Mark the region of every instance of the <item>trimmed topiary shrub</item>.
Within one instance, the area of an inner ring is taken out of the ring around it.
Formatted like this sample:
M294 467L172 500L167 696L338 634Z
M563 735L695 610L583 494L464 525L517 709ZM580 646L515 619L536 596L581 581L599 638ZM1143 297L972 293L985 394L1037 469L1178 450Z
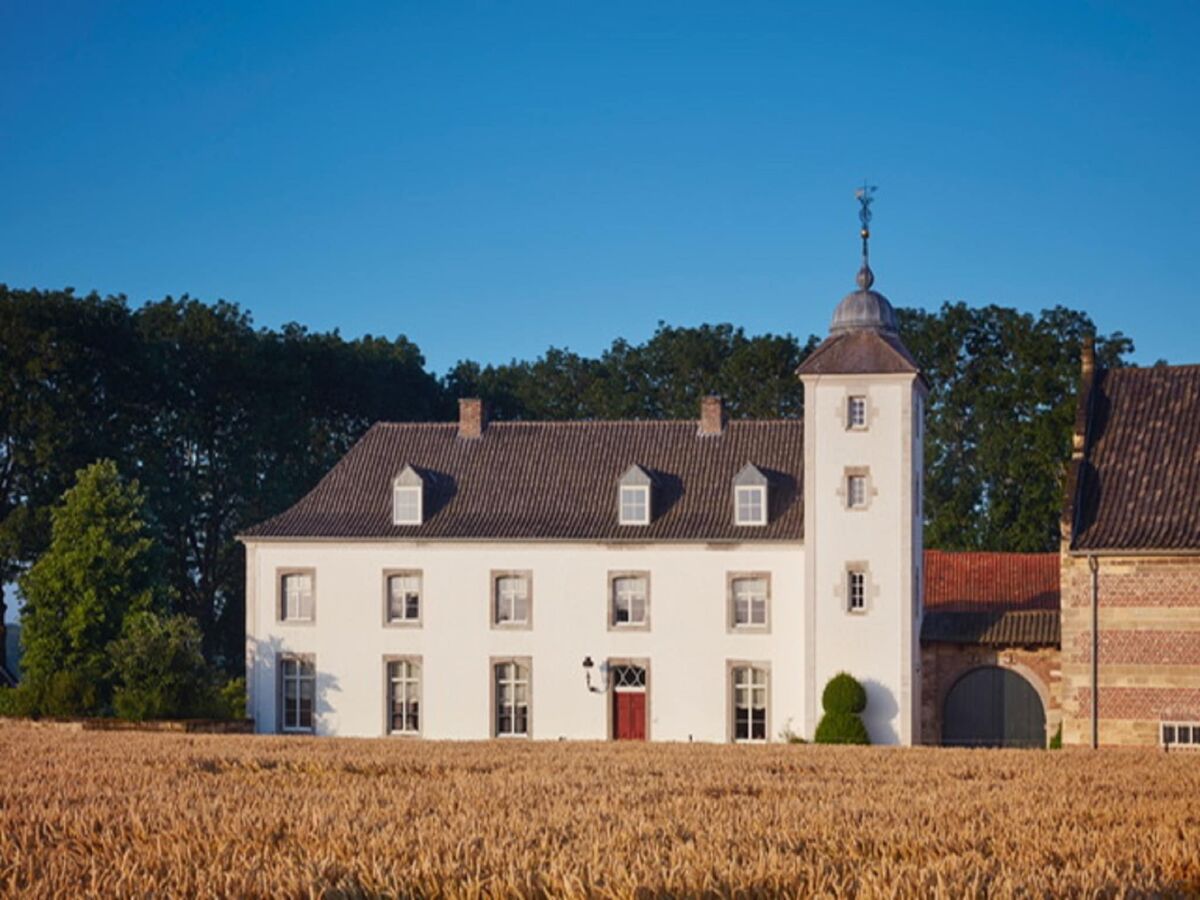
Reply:
M841 672L829 680L822 694L822 705L825 712L830 713L849 713L857 715L865 710L867 701L865 689L855 678L847 673Z
M858 744L865 745L870 743L869 736L863 723L857 714L842 712L826 712L818 724L815 734L815 742L823 744Z
M869 735L858 714L866 709L867 701L865 689L857 680L843 671L829 680L822 694L822 705L825 712L817 727L814 738L816 743L827 744L870 744Z

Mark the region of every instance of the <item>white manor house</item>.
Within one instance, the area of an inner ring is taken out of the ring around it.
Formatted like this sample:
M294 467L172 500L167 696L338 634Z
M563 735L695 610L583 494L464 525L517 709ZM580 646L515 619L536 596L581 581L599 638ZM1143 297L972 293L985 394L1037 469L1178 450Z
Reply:
M857 287L836 308L829 336L797 372L805 391L804 419L726 421L719 397L702 398L697 421L493 422L479 400L462 400L458 423L378 423L296 506L245 532L249 712L259 731L443 739L629 739L761 742L814 734L822 689L832 675L847 670L865 685L869 703L863 717L873 742L911 744L921 740L922 418L927 384L898 337L894 308L876 291L865 256Z

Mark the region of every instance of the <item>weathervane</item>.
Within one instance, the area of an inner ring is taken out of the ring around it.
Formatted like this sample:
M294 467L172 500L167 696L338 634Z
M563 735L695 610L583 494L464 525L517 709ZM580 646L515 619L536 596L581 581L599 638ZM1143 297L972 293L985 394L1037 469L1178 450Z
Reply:
M865 178L862 186L855 190L855 196L860 205L859 217L861 225L860 235L862 240L862 250L863 262L857 280L861 289L866 290L870 288L874 278L868 263L869 255L870 222L872 217L871 207L877 187L869 184Z

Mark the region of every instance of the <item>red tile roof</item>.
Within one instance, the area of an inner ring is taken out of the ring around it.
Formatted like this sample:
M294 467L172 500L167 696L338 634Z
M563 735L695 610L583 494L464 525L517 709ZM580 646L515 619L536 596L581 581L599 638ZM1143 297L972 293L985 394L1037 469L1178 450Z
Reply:
M1007 612L1039 610L1058 610L1060 606L1060 559L1057 553L952 552L926 549L924 576L924 606L927 611L940 613Z
M798 541L803 539L803 422L798 420L730 421L719 435L700 434L698 421L642 421L499 422L488 425L479 438L463 439L456 424L376 424L310 492L290 509L245 531L243 537L258 538L645 541ZM761 527L738 527L733 524L733 477L748 463L754 463L769 479L769 523ZM648 527L618 524L618 479L633 464L643 466L652 476L654 519ZM425 522L417 527L392 524L391 482L405 465L411 465L425 478Z

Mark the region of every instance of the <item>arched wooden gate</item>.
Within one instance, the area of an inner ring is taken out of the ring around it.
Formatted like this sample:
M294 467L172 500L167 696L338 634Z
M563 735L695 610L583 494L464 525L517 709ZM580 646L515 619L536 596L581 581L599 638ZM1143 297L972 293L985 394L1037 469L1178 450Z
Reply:
M1044 747L1046 743L1046 722L1043 704L1035 688L1021 675L1011 670L993 666L971 669L952 686L946 697L943 710L942 744L952 746L995 747Z

